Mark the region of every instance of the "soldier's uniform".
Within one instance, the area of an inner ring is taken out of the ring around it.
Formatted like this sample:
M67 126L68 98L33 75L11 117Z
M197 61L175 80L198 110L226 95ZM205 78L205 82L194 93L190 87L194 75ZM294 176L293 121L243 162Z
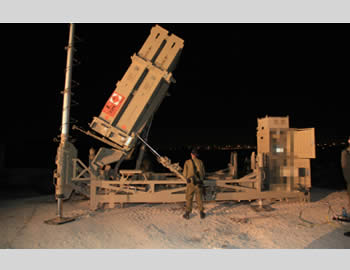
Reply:
M344 149L341 154L341 165L343 170L343 174L345 179L347 183L347 189L349 197L349 208L350 206L350 146L349 144L348 148ZM350 142L350 139L349 140Z
M349 146L341 152L341 164L343 171L343 175L347 183L347 188L349 199L349 212L350 210L350 136L348 140ZM345 236L350 237L350 231L344 233Z
M183 175L187 179L186 194L186 212L183 218L189 218L189 213L191 213L192 209L193 196L196 195L196 199L201 218L205 217L203 204L202 199L202 188L203 180L205 176L205 169L202 161L195 156L192 156L192 158L186 161L184 165ZM198 155L194 150L192 153ZM195 173L196 169L197 169L198 174ZM194 161L195 167L193 164Z

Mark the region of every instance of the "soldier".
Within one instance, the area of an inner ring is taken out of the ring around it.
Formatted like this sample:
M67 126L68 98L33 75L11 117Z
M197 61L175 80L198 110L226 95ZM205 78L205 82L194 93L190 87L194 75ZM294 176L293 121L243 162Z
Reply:
M349 208L350 206L350 136L348 139L348 147L342 151L341 156L341 165L343 170L343 174L345 179L347 183L347 190L349 194ZM350 207L349 210L350 212Z
M113 180L115 179L114 172L111 168L111 166L110 165L106 165L105 168L105 172L106 180Z
M107 178L107 174L105 170L105 166L101 166L99 169L99 174L97 178L100 180L106 180Z
M205 216L202 199L203 180L205 175L205 171L203 163L198 157L198 153L196 149L191 150L191 159L187 160L184 165L183 175L187 179L186 194L186 211L182 218L189 219L190 214L192 210L192 205L194 193L196 194L197 205L200 212L200 217L202 220Z
M345 179L347 183L347 188L349 199L349 213L350 211L350 136L348 139L348 147L342 151L341 156L341 165L343 170L343 174ZM345 232L344 235L346 236L350 236L350 232Z

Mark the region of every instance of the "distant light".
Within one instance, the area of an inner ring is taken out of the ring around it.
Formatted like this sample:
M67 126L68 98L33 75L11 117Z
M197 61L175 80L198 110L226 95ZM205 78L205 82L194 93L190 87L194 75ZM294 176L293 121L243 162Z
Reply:
M283 153L284 151L285 150L281 147L277 147L276 149L276 153Z

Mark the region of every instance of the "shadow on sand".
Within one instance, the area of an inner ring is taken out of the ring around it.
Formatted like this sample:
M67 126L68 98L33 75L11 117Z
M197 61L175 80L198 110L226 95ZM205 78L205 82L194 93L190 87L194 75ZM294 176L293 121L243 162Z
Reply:
M344 237L344 232L349 231L350 231L350 226L346 225L344 227L338 228L337 228L331 232L315 240L305 247L307 249L350 249L350 238L345 236Z
M332 193L338 191L338 190L329 189L317 188L312 188L311 191L311 202L316 202L321 200L325 198L331 194Z

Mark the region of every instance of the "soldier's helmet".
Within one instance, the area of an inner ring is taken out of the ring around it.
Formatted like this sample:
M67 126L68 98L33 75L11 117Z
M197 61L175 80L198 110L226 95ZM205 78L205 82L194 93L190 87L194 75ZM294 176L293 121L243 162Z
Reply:
M194 148L191 150L191 154L195 155L197 158L199 156L198 151L196 148Z

